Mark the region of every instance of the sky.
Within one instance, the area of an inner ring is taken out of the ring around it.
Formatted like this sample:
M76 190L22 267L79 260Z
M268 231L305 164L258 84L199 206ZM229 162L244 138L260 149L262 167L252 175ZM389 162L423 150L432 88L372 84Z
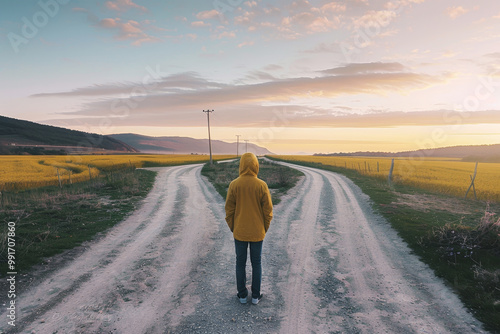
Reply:
M500 143L500 2L488 0L356 0L344 1L312 0L307 1L257 0L162 1L136 0L85 1L81 0L0 0L0 115L100 134L133 133L154 136L208 137L206 110L212 110L210 121L212 139L236 142L236 136L280 154L301 154L370 151L394 152L437 147Z

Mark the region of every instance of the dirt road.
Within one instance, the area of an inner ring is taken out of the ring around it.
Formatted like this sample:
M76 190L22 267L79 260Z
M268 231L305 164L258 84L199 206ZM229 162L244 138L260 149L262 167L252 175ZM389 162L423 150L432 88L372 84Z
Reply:
M17 297L18 313L16 332L31 333L305 333L482 333L481 326L463 307L458 298L415 257L383 218L373 213L365 195L346 178L329 172L297 166L306 175L275 208L275 217L264 242L262 291L265 298L257 305L241 305L236 297L233 238L224 220L224 201L200 174L201 165L160 168L155 185L139 210L108 232L105 237L89 244L86 250L72 261L37 282ZM3 331L10 331L3 307L0 325Z

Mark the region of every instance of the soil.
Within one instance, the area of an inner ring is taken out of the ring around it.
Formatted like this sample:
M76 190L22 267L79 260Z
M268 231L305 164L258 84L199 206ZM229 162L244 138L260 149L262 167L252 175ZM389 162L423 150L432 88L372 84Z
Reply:
M3 332L37 333L324 333L483 333L482 326L463 306L453 292L418 259L383 218L372 211L368 198L348 178L326 171L290 165L306 174L274 209L274 218L264 242L262 290L264 297L258 305L240 304L236 296L234 242L224 219L224 200L201 174L201 164L160 168L154 187L138 210L99 238L74 250L55 257L26 276L19 276L16 329L6 324L5 303L2 310L0 328ZM248 264L249 284L251 268Z

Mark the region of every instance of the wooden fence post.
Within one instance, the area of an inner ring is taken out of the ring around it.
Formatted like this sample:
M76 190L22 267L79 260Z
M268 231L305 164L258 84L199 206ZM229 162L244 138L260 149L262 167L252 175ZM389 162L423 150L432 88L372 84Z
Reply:
M475 192L475 187L474 183L477 172L478 162L476 162L473 176L470 176L471 180L471 183L466 192L465 195L464 199L466 199L471 187L473 188L474 192L474 196L477 201L476 190Z
M394 159L392 159L391 165L388 177L388 182L390 185L392 181L392 177L394 166Z
M379 163L377 160L377 172L379 172Z

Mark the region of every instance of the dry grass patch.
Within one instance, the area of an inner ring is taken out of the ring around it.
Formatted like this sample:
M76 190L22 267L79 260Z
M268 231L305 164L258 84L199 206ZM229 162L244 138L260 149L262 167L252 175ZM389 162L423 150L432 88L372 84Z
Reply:
M455 198L438 196L430 194L410 194L396 193L397 201L393 202L394 205L404 205L416 210L424 212L439 211L445 211L456 214L467 215L475 213L473 207L463 200Z

